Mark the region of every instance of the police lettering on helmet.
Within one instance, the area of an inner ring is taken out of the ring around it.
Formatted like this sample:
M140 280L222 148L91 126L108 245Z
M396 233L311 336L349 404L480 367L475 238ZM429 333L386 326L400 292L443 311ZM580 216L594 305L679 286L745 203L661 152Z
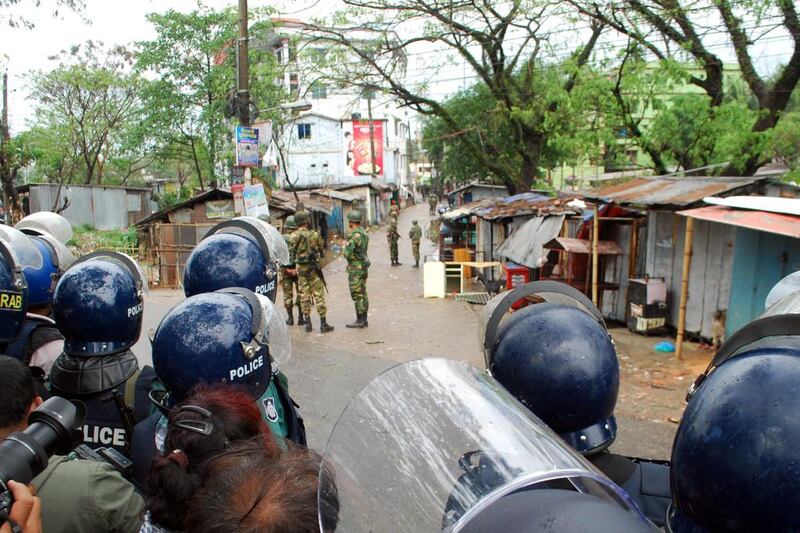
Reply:
M244 288L264 295L274 302L277 289L278 264L288 264L289 258L288 247L282 235L272 226L266 222L252 217L239 217L214 226L191 253L184 272L184 291L188 297L225 288L236 287Z

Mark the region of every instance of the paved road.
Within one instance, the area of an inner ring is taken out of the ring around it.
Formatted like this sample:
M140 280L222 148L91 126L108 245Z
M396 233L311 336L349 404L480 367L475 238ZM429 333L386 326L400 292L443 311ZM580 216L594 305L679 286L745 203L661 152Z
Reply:
M384 230L370 231L370 259L372 264L368 285L370 304L368 330L346 329L345 324L354 320L355 314L347 285L346 264L342 257L334 260L324 269L328 285L328 321L337 328L329 334L320 334L318 315L313 314L314 333L306 334L301 327L292 327L293 357L282 368L289 378L291 394L299 403L308 428L310 446L322 450L338 417L351 398L378 373L398 363L422 357L441 357L464 361L481 368L483 361L478 342L477 323L481 307L446 299L423 299L422 294L422 268L413 268L410 242L407 237L412 219L418 219L424 229L428 226L427 204L403 210L399 220L401 267L391 267ZM620 434L614 450L628 454L667 459L675 426L650 420L636 415L637 409L628 407L625 417L619 418ZM133 349L142 363L150 363L149 342L146 333L149 328L155 328L164 313L182 299L181 291L155 290L148 295L145 310L143 336ZM422 256L434 253L434 244L423 237L421 249ZM623 389L627 378L623 373ZM279 293L278 302L283 303Z

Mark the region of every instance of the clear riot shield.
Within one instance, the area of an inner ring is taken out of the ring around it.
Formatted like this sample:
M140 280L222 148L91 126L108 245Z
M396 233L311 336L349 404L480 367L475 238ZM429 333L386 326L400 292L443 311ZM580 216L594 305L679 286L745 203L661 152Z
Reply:
M568 446L488 375L464 363L440 359L423 359L396 366L379 375L350 402L335 426L324 453L324 459L333 470L333 489L321 479L318 497L321 530L357 533L407 531L420 532L459 531L480 513L501 498L521 489L536 487L565 489L595 495L630 513L636 521L648 522L625 493Z
M64 271L74 263L75 259L68 247L54 236L46 232L42 231L36 235L48 243L56 256L54 259L57 261L57 265L60 270Z
M0 225L0 239L10 248L18 262L17 266L21 269L28 268L39 269L43 264L43 258L40 251L31 241L27 235L12 227L5 225Z
M263 323L262 328L268 332L268 342L270 355L273 361L279 364L285 364L291 357L291 338L285 320L275 304L268 298L262 295L256 294L258 300L261 305Z
M53 236L61 243L65 243L73 238L73 231L71 225L67 219L61 215L53 212L42 211L33 213L25 217L16 224L15 228L27 233L37 234L46 233Z

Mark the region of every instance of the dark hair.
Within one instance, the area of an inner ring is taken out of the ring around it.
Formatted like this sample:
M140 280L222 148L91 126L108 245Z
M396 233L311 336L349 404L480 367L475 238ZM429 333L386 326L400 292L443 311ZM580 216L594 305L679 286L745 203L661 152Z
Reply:
M13 427L25 422L31 404L38 395L36 391L34 379L29 367L17 359L0 354L0 430Z
M323 521L325 531L335 531L338 514L338 500L332 471L316 452L303 448L290 448L277 459L267 457L257 449L243 445L209 463L202 486L193 499L191 512L187 516L185 531L192 533L208 533L220 531L235 531L243 533L316 533L320 531L317 496L319 483L324 483L324 503L326 510Z
M280 453L277 443L262 418L257 406L245 390L223 384L197 386L185 400L170 411L164 455L154 459L147 481L148 508L153 522L165 528L181 530L191 498L201 484L205 461L221 452L235 441L253 440L267 457L276 457ZM184 428L206 424L210 429L209 435ZM205 416L202 412L208 412L211 416Z

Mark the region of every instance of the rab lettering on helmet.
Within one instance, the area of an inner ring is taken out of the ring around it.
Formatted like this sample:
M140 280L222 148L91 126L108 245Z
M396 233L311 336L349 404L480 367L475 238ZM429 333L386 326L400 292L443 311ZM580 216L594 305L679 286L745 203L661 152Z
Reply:
M274 280L266 284L256 286L254 292L257 294L267 295L268 294L275 289L276 285L276 281Z
M21 293L2 291L0 293L0 310L9 310L18 311L22 309L22 303L23 299Z
M140 303L132 307L128 308L127 312L128 318L135 316L139 314L143 311L143 305L144 304Z
M230 380L240 379L245 377L264 365L263 354L257 358L235 369L230 369Z

